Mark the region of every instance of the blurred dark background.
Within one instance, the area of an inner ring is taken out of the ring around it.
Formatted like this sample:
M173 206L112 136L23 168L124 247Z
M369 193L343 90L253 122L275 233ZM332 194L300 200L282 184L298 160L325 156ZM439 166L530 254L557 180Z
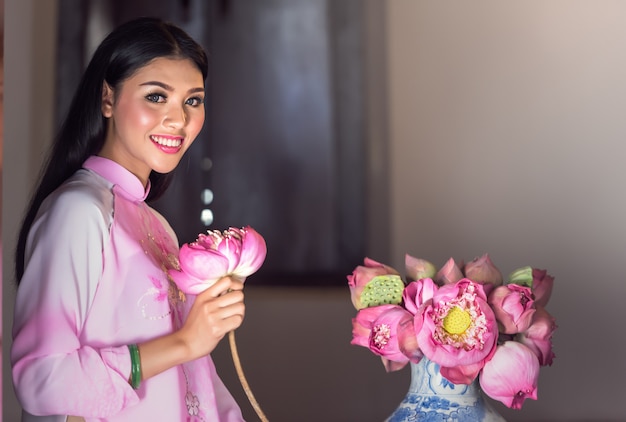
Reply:
M114 26L138 16L157 16L181 26L205 47L211 61L207 83L206 122L203 130L177 169L174 183L163 198L152 204L167 217L182 243L194 240L199 232L250 225L263 235L268 245L268 255L263 267L255 276L256 283L275 285L331 285L344 283L346 274L362 261L366 248L367 170L365 59L364 53L366 38L365 1L280 0L247 1L229 0L134 0L60 0L58 66L58 121L64 115L76 84L95 46ZM377 243L383 245L387 242L378 236Z

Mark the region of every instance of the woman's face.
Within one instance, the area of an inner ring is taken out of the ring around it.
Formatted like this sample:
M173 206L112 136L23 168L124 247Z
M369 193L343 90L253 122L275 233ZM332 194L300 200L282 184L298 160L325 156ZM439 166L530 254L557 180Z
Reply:
M205 112L203 103L205 94L202 74L190 59L157 58L135 72L132 76L121 83L115 91L105 83L103 90L102 113L108 120L105 142L99 155L119 163L139 178L145 186L148 180L151 170L161 173L171 172L177 166L183 155L199 133L204 122Z

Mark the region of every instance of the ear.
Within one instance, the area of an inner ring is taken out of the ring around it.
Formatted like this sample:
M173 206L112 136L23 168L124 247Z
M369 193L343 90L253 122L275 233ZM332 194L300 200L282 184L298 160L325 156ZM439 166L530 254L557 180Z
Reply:
M101 112L105 118L110 118L113 113L113 107L114 99L113 90L108 83L104 80L102 90L102 95Z

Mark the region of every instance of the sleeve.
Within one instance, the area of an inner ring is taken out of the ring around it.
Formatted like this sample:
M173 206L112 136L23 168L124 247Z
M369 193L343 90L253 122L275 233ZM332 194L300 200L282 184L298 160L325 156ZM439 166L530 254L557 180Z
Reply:
M80 334L98 285L103 269L103 246L108 240L110 215L104 200L92 191L68 190L45 202L29 234L26 255L25 270L16 297L11 354L13 380L17 397L24 409L34 415L80 415L88 417L106 417L138 402L138 397L127 381L130 373L130 357L126 346L97 349L80 344Z

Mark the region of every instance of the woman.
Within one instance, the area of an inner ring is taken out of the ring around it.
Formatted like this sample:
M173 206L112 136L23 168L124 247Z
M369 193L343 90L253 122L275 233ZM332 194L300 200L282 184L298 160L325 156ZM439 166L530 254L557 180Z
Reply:
M167 221L143 201L157 198L168 186L170 174L200 131L204 121L204 83L207 73L207 58L201 47L179 28L153 18L140 18L118 27L100 44L85 72L49 158L21 228L16 254L17 290L11 356L14 385L26 421L104 420L109 421L241 421L241 411L217 375L209 354L226 333L240 326L245 312L242 283L226 277L196 297L184 297L167 276L167 270L177 266L178 242Z

